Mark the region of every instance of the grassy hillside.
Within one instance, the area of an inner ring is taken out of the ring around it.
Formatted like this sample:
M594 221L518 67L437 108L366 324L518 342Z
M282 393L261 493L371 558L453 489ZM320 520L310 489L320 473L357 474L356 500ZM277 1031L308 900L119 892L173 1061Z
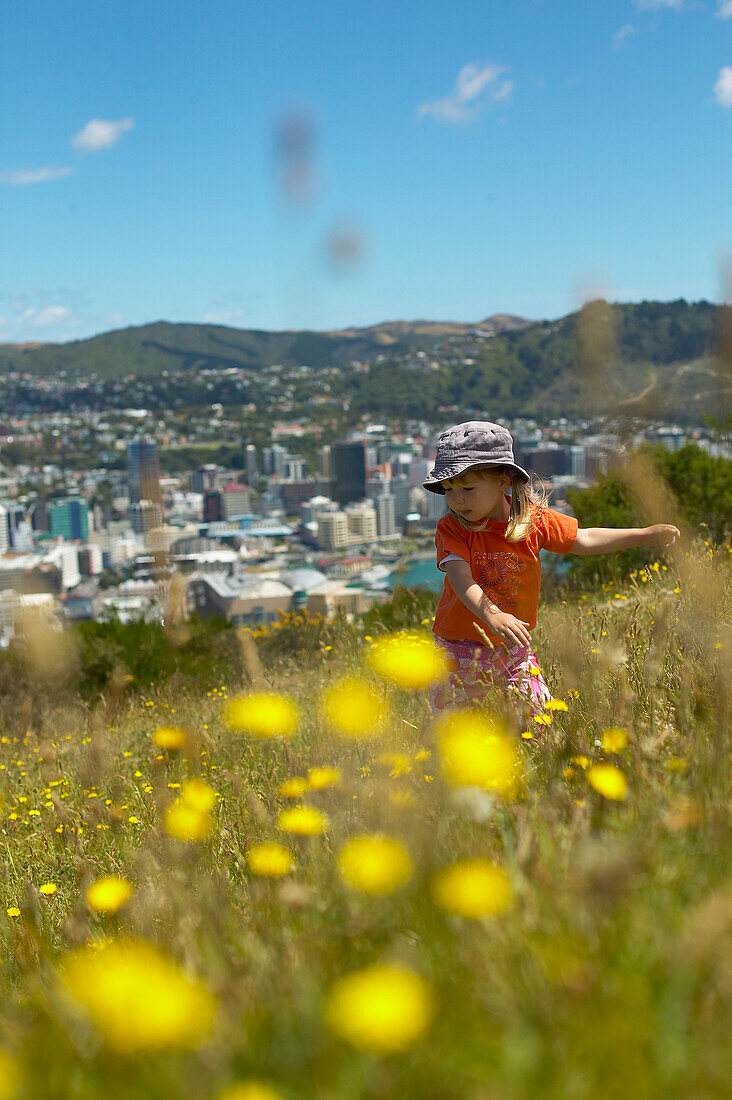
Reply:
M547 606L536 642L556 703L534 722L495 694L486 713L469 712L461 729L431 723L424 688L404 686L405 669L424 669L397 640L396 683L368 665L383 626L372 616L368 629L292 618L243 646L241 672L201 686L171 680L143 690L125 669L96 701L60 704L48 686L49 659L31 666L38 685L36 707L0 713L2 896L0 927L0 1096L184 1100L490 1100L719 1099L728 1095L730 978L729 712L732 641L728 555L698 544L595 595ZM413 627L426 629L424 610L415 604ZM68 662L57 641L57 676Z

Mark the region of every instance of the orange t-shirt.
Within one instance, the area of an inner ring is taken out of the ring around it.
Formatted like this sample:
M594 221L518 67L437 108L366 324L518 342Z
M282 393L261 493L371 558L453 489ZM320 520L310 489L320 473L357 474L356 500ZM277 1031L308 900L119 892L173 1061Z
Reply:
M578 521L546 507L535 512L527 538L517 542L508 542L505 537L507 522L490 521L483 531L468 531L452 514L439 519L435 538L438 568L444 571L446 558L453 555L468 562L474 579L499 608L528 623L530 628L536 627L541 574L539 550L544 549L560 554L569 553L577 537ZM446 577L435 617L434 631L438 636L451 640L473 640L485 644L475 627L476 621L496 645L502 641L477 619L460 600Z

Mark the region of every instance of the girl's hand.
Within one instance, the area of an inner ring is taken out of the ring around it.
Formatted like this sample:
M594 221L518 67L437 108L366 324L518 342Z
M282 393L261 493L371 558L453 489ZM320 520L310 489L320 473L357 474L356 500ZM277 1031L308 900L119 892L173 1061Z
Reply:
M643 541L642 545L649 547L666 547L672 545L680 536L680 531L676 526L668 524L657 524L643 529Z
M529 631L529 624L506 612L497 611L486 614L486 622L492 632L500 637L507 646L516 646L529 647L531 643L531 637Z

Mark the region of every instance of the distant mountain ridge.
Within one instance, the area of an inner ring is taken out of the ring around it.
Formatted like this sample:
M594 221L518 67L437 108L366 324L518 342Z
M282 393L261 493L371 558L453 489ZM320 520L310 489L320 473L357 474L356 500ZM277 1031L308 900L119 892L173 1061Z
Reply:
M609 303L600 300L586 304L581 310L554 321L533 321L507 314L495 314L473 324L444 321L386 321L377 325L326 332L242 330L213 325L155 323L102 334L86 340L32 347L0 345L0 375L15 371L48 379L66 371L66 376L115 382L135 377L155 385L162 404L172 380L189 388L189 401L244 402L261 369L280 363L283 367L342 368L338 381L331 378L326 391L336 394L351 417L446 418L453 414L540 417L606 414L621 410L630 416L671 417L700 423L702 416L726 416L732 397L732 307L701 301L693 304L681 299L673 302ZM320 400L323 391L295 384L296 400ZM210 393L201 391L201 371L218 376ZM227 371L248 376L234 385L221 380ZM369 364L368 372L350 368L353 363Z
M506 314L497 314L480 322L472 323L417 321L390 321L368 327L326 331L293 330L275 331L238 329L216 325L158 322L116 330L86 339L62 344L0 344L0 372L21 371L44 376L64 370L97 375L103 378L123 377L130 374L157 375L166 370L184 370L229 367L251 369L281 363L285 366L309 365L315 367L344 364L354 360L370 360L387 349L398 354L430 346L435 340L464 336L477 329L490 334L518 330L535 323L526 319Z

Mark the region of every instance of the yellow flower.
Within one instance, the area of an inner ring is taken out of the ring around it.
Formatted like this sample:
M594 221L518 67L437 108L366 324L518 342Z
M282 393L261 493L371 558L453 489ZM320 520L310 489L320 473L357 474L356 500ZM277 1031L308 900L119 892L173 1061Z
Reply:
M404 774L408 774L412 772L412 762L410 757L404 753L382 752L377 758L378 763L389 768L391 777L396 778Z
M544 703L544 708L548 710L559 711L568 711L568 705L564 700L553 698Z
M87 946L74 951L62 967L61 980L66 990L85 1012L106 1043L116 1052L130 1054L167 1047L196 1047L210 1030L216 1010L215 998L200 981L189 978L177 964L152 944L136 941L111 942L101 950Z
M316 809L302 804L281 812L278 817L278 826L282 831L304 836L315 835L322 833L328 828L328 817Z
M217 1100L284 1100L282 1094L264 1082L251 1080L246 1082L238 1082L226 1088L218 1095Z
M180 797L186 804L202 813L210 812L215 804L217 796L215 791L205 782L199 779L192 779L182 785Z
M342 771L336 768L324 766L325 767L313 767L308 770L307 785L310 790L320 790L339 783L342 777Z
M20 1083L20 1074L16 1063L8 1054L0 1050L0 1100L13 1100L18 1094Z
M387 896L412 878L414 867L410 854L398 841L380 834L355 836L341 848L337 861L338 870L345 881L354 889L370 896Z
M584 770L587 770L590 766L590 761L588 757L584 755L576 755L571 758L571 763L572 763L580 767Z
M8 916L12 917L16 917L20 916L21 910L17 907L9 907L6 911Z
M291 700L281 694L260 692L239 696L230 700L224 712L224 719L232 730L248 733L255 737L265 738L288 737L295 733L299 720L299 711Z
M409 690L423 689L435 682L447 679L449 671L444 653L435 643L431 634L419 632L401 632L380 638L371 646L366 657L369 667L381 677L402 688Z
M627 778L618 768L610 764L596 764L587 771L587 780L592 787L606 799L614 801L624 801L627 796Z
M433 992L427 982L412 971L398 967L378 964L342 977L331 988L326 998L324 1009L324 1020L329 1028L356 1048L386 1054L400 1053L410 1048L420 1039L432 1020L435 1009Z
M152 736L154 743L161 749L169 751L176 751L181 749L185 746L187 739L187 735L184 729L177 727L161 727L154 731Z
M604 730L600 738L603 749L607 752L613 754L618 754L627 747L629 738L626 730L614 727Z
M438 718L435 727L444 777L448 783L457 786L474 786L508 796L514 794L522 775L521 758L516 744L503 723L478 711L466 709L449 712Z
M431 891L435 904L447 913L469 919L478 919L494 916L504 912L512 904L513 894L508 876L502 868L484 859L461 860L443 869L432 878Z
M163 823L165 831L173 838L186 842L197 842L205 840L211 835L213 828L213 822L209 811L203 811L188 803L182 797L177 799L166 808Z
M57 890L57 886L52 883L47 883L42 885L41 885L39 889L41 894L48 896L54 894Z
M261 877L280 877L290 873L294 868L295 863L292 853L282 845L273 841L250 846L247 856L247 862L252 873Z
M279 793L282 797L291 798L299 798L307 790L309 785L307 779L300 777L294 777L283 782L279 788Z
M99 879L90 885L86 892L87 903L96 912L107 914L114 914L124 905L133 893L133 887L126 879L116 876L108 876Z
M344 680L327 690L323 696L321 705L325 719L331 728L342 737L355 739L368 737L375 733L387 714L387 707L382 697L374 686L359 678L351 677Z

